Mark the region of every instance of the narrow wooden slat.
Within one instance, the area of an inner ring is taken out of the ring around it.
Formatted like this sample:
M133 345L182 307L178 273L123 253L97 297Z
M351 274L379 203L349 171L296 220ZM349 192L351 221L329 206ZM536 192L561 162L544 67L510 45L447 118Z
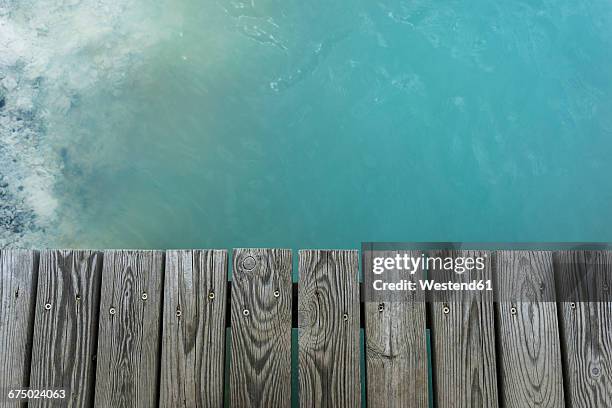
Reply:
M227 264L227 250L197 250L195 251L167 251L166 256L164 295L162 353L160 407L172 408L177 407L223 407L223 390L224 370Z
M569 288L579 288L584 291L578 297L579 302L564 302L560 304L561 326L561 336L565 351L563 355L566 367L566 381L569 406L573 408L590 407L612 407L612 302L603 300L610 300L612 284L612 251L584 252L580 251L555 253L555 273L557 284Z
M365 302L365 331L367 374L367 399L368 407L405 407L424 408L429 406L428 395L428 362L426 338L426 314L424 299L417 299L414 292L402 291L388 295L388 301ZM405 279L415 282L423 278L423 271L420 267L414 275L407 275L397 270L385 271L384 282L393 282ZM372 262L371 257L393 257L397 252L378 251L365 253L365 262ZM420 257L420 251L406 251L409 256Z
M299 264L299 285L298 289L299 365L300 407L358 407L361 403L359 353L359 331L360 323L358 272L358 251L325 251L306 250L300 251Z
M159 340L163 270L163 251L109 251L104 253L104 262L101 288L99 334L97 359L95 406L103 407L152 407L157 405L159 356Z
M452 291L441 293L431 304L432 333L434 356L434 381L438 407L479 407L486 408L498 406L497 376L496 367L493 293L489 291ZM437 258L472 259L482 258L485 266L483 270L473 269L459 274L452 270L444 270L439 263L432 263L432 267L428 272L428 278L440 282L457 282L486 281L492 278L490 257L489 253L480 251L435 251L428 256Z
M292 255L290 250L276 249L235 249L233 256L233 269L231 307L232 345L230 375L231 407L288 407L291 403L291 349Z
M0 255L0 391L6 393L10 389L21 388L27 385L30 368L33 316L36 299L37 267L37 255L34 251L18 250L1 250ZM0 399L0 406L5 407L19 406L18 402L12 402L5 400L6 395L2 395Z
M552 254L548 252L530 251L500 251L495 253L495 273L497 284L496 288L500 301L498 311L500 353L501 357L501 398L503 406L507 408L544 407L564 407L564 396L556 303L542 300L554 300L554 284Z
M94 385L94 358L97 342L99 295L102 261L102 253L87 251L61 251L51 250L41 252L38 279L38 301L36 307L30 386L34 389L65 389L67 398L61 401L61 406L70 407L87 407L93 405ZM30 406L47 406L56 402L43 399L30 400Z

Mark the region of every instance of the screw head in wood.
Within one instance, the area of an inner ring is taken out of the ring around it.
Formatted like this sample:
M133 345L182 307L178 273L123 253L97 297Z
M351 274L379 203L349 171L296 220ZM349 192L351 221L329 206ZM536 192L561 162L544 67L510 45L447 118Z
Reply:
M179 309L177 309L176 312L176 317L181 317L182 313L183 312Z
M76 302L77 301L80 301L81 299L80 295L77 294L75 297Z
M347 313L344 313L343 315L343 319L344 321L348 321L349 317Z
M250 312L248 309L244 309L243 311L243 315L246 317L247 316L249 316Z
M256 262L255 258L252 256L246 256L242 262L242 265L245 270L252 270L255 268Z
M52 303L46 303L44 307L46 310L50 310L52 305L50 304Z
M148 298L148 294L146 293L142 293L141 297L143 301L144 300L147 300Z
M379 312L383 312L385 307L384 304L385 303L380 303L378 306L378 310Z
M211 301L212 300L215 298L215 293L212 291L210 291L208 295L208 297Z
M279 290L275 290L273 293L274 297L278 298L279 296L280 298L280 294Z
M600 375L601 371L598 367L593 367L591 370L591 374L596 377L598 377Z
M570 308L574 310L575 308L576 310L576 303L572 302L571 304L570 302Z
M112 306L109 310L110 315L115 315L116 311L117 310L113 307Z
M517 310L516 307L512 306L514 307L511 307L510 311L511 315L515 315L517 314Z
M442 310L444 314L449 314L450 312L450 308L448 306L444 306Z

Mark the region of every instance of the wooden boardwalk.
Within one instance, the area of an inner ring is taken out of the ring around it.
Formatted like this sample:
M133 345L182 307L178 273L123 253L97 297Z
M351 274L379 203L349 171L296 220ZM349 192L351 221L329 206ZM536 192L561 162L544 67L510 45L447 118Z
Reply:
M363 303L359 277L359 251L344 250L302 250L297 255L299 282L292 284L293 252L281 249L235 249L232 255L233 280L228 284L228 253L223 250L134 251L121 250L105 251L50 250L46 251L0 250L0 390L6 395L10 389L66 389L66 400L30 399L29 406L94 407L287 407L297 400L302 407L361 407L363 386L368 407L560 407L612 407L612 302L549 302L560 283L578 282L584 274L597 274L597 286L589 289L609 293L612 283L612 251L501 251L488 253L483 278L494 278L496 291L512 294L535 284L538 289L519 301L495 303L484 293L462 295L461 301L430 303L420 301ZM299 332L297 367L292 368L292 329L297 325ZM0 407L20 406L19 402L0 395ZM292 377L298 375L299 395L292 395ZM365 350L360 349L360 328L364 328ZM360 355L365 352L365 373L361 373ZM227 326L231 327L231 342L226 342ZM426 332L432 333L429 347Z

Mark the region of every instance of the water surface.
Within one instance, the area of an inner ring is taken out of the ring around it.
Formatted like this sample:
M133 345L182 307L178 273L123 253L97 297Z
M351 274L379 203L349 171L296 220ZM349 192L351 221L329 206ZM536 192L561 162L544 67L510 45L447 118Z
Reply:
M150 2L142 0L0 1L0 84L6 103L0 110L0 173L6 182L0 239L4 245L161 248L266 246L355 248L363 241L612 241L612 3L605 1L333 1L216 1ZM19 212L21 220L5 222Z

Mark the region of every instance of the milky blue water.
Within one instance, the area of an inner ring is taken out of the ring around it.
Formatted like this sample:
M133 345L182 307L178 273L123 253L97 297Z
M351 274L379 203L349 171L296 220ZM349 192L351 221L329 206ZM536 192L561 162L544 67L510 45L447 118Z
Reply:
M159 2L144 1L0 2L4 55L0 60L0 78L6 102L0 113L5 200L25 214L21 229L3 223L5 243L16 245L31 242L52 246L154 248L272 246L295 248L318 247L356 248L363 241L612 241L612 3L607 0L579 1L263 1L259 0ZM24 111L23 128L29 139L12 130Z

